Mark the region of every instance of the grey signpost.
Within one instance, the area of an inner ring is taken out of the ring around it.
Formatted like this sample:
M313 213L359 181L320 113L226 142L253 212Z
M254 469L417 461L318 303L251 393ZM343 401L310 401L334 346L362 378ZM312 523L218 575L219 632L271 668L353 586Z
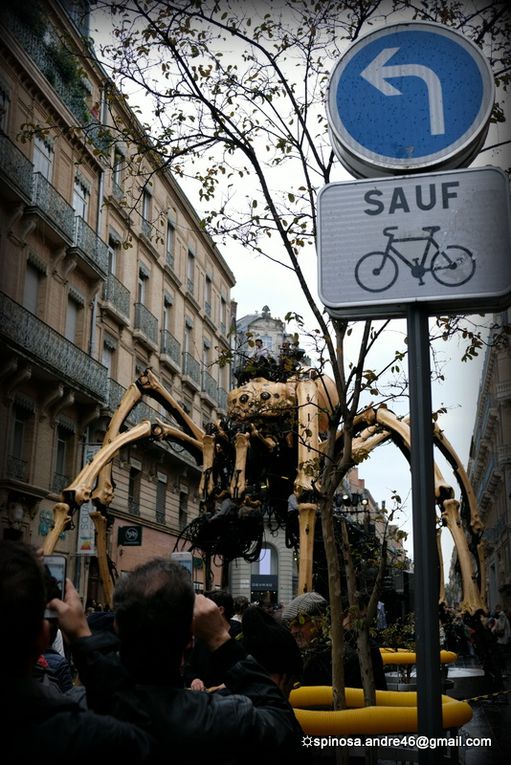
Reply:
M326 185L318 198L318 252L320 297L332 317L351 319L402 317L407 319L409 368L416 625L418 734L433 738L442 734L438 612L439 572L437 561L428 318L432 314L474 312L508 304L511 293L511 223L509 187L506 175L497 168L457 170L470 164L484 143L494 99L494 84L491 69L479 49L462 35L442 25L422 21L388 26L371 32L351 46L334 67L326 99L332 148L351 175L365 180ZM438 763L439 752L436 748L419 749L420 763Z

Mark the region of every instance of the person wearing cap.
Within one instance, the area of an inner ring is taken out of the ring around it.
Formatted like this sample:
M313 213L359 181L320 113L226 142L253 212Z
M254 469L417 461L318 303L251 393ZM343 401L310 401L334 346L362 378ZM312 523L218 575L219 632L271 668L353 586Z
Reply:
M316 592L307 592L298 596L284 606L282 613L282 622L287 626L301 651L303 660L302 685L331 685L332 679L331 654L331 647L328 634L327 602L323 596Z
M303 663L302 685L332 685L331 641L329 637L328 602L317 592L308 592L298 596L285 606L282 615L282 620L289 628L302 652ZM356 643L356 634L349 626L349 614L347 614L344 624L345 628L345 643L344 664L345 686L358 688L362 687L362 683ZM376 689L386 690L386 682L382 658L378 647L374 641L370 645L375 685Z

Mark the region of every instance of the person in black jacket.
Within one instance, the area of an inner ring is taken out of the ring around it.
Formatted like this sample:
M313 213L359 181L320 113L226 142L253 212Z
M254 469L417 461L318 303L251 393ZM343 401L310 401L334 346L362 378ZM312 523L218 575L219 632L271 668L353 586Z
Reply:
M118 640L110 633L91 635L78 595L72 586L66 589L65 602L53 600L50 605L58 611L60 626L70 643L79 676L86 687L89 707L98 711L107 712L147 729L159 741L155 761L168 763L173 752L186 753L186 765L243 762L248 752L256 752L268 762L278 762L301 749L302 731L287 700L267 674L246 652L240 642L230 638L227 625L217 605L202 595L195 596L189 576L183 568L169 559L156 558L138 567L119 583L114 600ZM196 693L184 688L181 673L184 654L193 634L207 645L212 654L212 661L230 694Z
M212 662L210 649L202 641L196 640L185 658L183 677L185 686L197 691L203 691L211 687L217 686L222 683L222 679L218 674L218 670ZM228 591L219 589L205 592L204 596L216 603L225 621L225 625L229 632L230 637L235 638L241 631L241 623L232 620L234 608L234 601L232 596Z
M2 541L0 545L0 608L3 624L0 634L0 648L3 659L0 689L0 735L2 763L50 762L54 765L68 763L88 765L101 757L117 761L117 757L125 757L128 762L148 762L152 742L148 735L130 724L82 710L75 701L52 687L44 685L32 676L34 665L49 641L49 625L43 614L47 600L43 567L34 550L20 542Z

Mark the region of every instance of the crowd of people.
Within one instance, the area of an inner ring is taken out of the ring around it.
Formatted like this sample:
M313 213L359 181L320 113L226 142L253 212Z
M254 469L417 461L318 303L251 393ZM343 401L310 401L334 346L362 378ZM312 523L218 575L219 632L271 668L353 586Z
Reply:
M317 592L304 593L276 610L250 604L245 597L234 598L225 590L195 594L188 572L170 559L156 558L142 564L116 585L112 612L85 609L71 581L67 580L65 598L48 600L44 567L38 552L20 542L0 541L0 606L9 628L0 632L5 678L0 691L2 743L7 764L51 755L52 762L88 761L95 755L127 755L129 762L168 762L170 752L185 751L190 762L233 763L264 757L270 764L291 756L301 762L307 754L301 744L303 734L287 698L295 685L331 685L332 673L327 600ZM444 646L466 653L476 652L496 690L500 690L506 671L511 630L508 617L498 605L490 615L479 613L460 621L457 615L443 608L441 614ZM345 686L362 687L354 630L345 612ZM377 642L372 641L371 658L376 689L386 688L384 668ZM56 620L44 617L47 604L56 613Z

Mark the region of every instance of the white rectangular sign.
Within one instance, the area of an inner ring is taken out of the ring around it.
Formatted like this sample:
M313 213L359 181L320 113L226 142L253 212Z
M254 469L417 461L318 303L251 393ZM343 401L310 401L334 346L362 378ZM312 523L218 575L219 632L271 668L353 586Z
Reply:
M506 305L511 296L511 217L509 180L502 170L491 166L438 173L379 178L327 185L320 191L318 201L318 226L319 296L331 315L346 318L384 317L405 315L407 303L430 303L431 313L476 311Z

